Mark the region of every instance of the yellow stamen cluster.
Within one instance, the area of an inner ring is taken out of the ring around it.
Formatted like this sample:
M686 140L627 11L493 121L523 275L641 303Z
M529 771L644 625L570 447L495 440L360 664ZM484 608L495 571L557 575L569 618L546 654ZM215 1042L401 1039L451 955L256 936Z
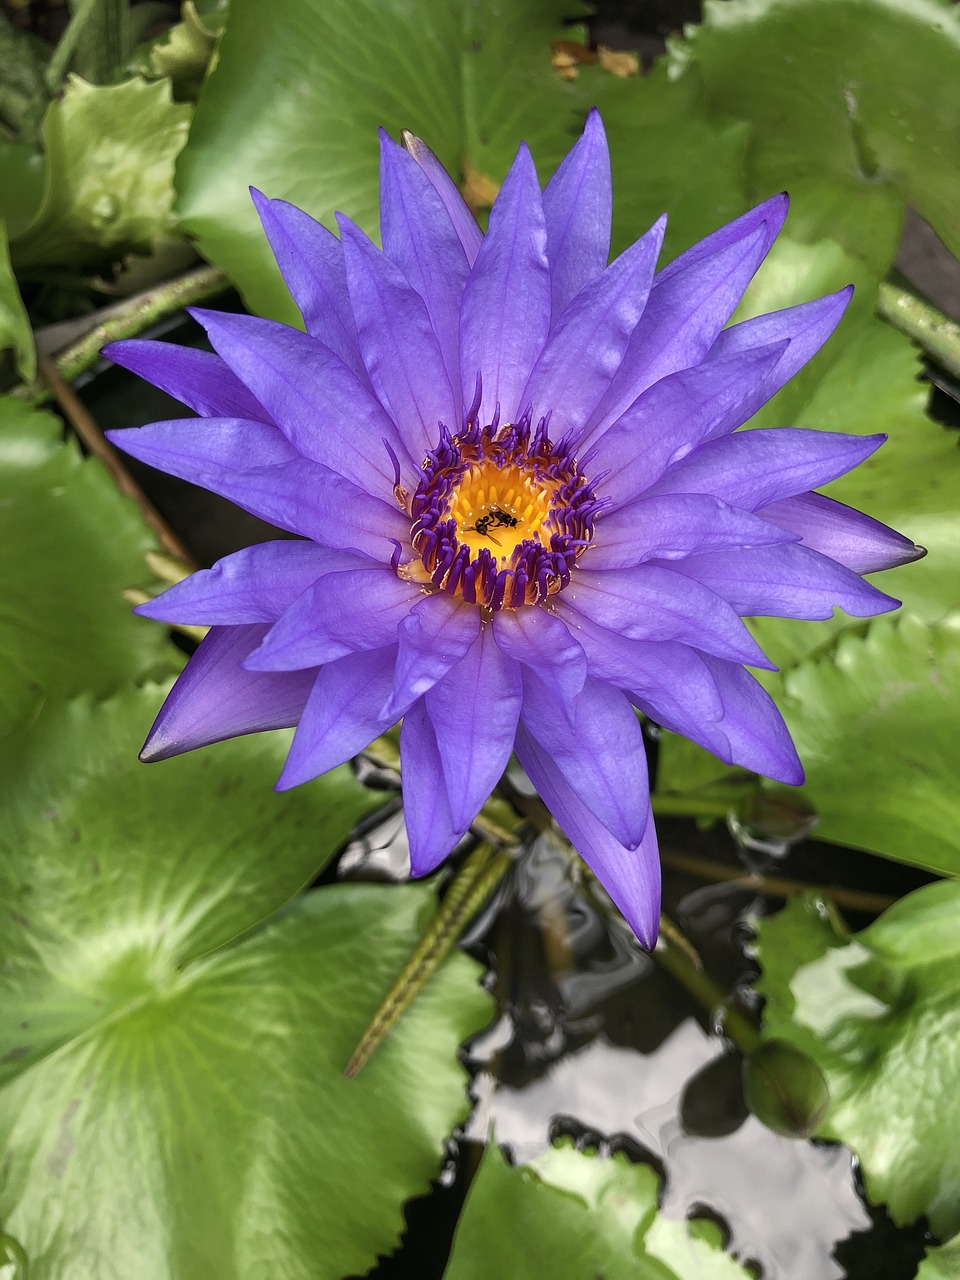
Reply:
M558 486L552 480L536 478L516 465L509 465L501 469L488 459L469 467L452 493L449 504L449 514L455 520L458 540L469 548L472 557L484 548L504 566L521 542L533 539L548 547L550 534L543 526L551 510L551 501Z

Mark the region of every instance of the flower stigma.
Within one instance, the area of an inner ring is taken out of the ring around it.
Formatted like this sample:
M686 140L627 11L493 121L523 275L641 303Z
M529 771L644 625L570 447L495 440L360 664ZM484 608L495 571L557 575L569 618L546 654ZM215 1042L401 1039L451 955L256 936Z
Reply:
M439 442L422 463L421 481L409 502L402 488L397 490L398 499L411 516L411 543L419 559L397 569L408 579L424 583L492 611L535 604L563 589L569 583L572 569L593 538L595 515L601 506L566 440L552 443L545 418L532 430L529 412L516 423L479 425L471 419L456 437L441 425Z

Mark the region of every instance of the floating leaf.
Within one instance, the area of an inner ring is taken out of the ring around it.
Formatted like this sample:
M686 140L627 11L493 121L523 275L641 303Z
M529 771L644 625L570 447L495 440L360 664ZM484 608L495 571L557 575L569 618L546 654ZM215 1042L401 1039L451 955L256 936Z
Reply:
M780 704L808 775L805 792L819 816L818 836L887 855L944 874L960 874L960 736L960 614L930 626L911 616L878 619L863 632L845 633L828 653L805 661L785 674Z
M789 1043L814 1060L826 1076L831 1102L819 1135L843 1141L859 1157L866 1191L872 1201L888 1203L895 1221L903 1225L926 1212L934 1231L947 1236L960 1228L960 1096L956 1088L960 1057L960 882L930 884L899 901L873 924L855 936L844 933L820 901L809 894L758 925L758 951L762 972L756 987L766 997L763 1036Z
M154 670L170 671L178 662L162 628L134 616L120 592L149 578L142 556L153 544L132 503L119 495L97 461L82 461L74 443L61 444L61 423L50 414L34 412L10 397L0 397L0 601L0 738L18 722L32 715L43 701L66 698L85 690L105 695Z
M614 197L613 252L622 251L665 211L669 215L662 259L663 263L745 210L750 202L743 180L748 129L742 122L718 122L710 116L692 76L675 83L669 78L666 65L662 62L646 77L623 84L599 85L595 78L590 87L603 90L603 116L611 151Z
M233 0L216 67L203 89L189 141L177 166L178 209L205 256L226 271L239 286L252 310L294 323L297 315L273 264L247 190L252 183L271 197L286 198L329 224L335 210L343 210L371 232L377 228L377 128L382 125L396 138L405 127L424 138L454 175L470 171L496 190L522 137L528 141L545 180L567 150L589 105L579 85L562 81L551 68L551 42L554 37L577 38L576 28L563 27L572 10L563 0L518 0L507 7L490 0L460 0L440 6L432 0L292 0L268 10L257 0Z
M192 108L172 101L168 81L149 83L135 78L116 85L95 86L70 75L64 95L49 106L42 128L46 155L46 178L42 203L31 224L12 242L11 251L17 267L67 263L72 266L101 267L130 252L147 253L173 229L173 171L175 158L185 142Z
M309 893L265 921L329 856L359 813L376 801L343 768L283 797L270 792L288 734L231 742L178 762L138 765L131 746L160 702L156 688L95 705L87 699L45 714L3 759L7 788L0 830L6 913L0 920L9 1031L3 1053L9 1079L0 1092L0 1135L7 1163L0 1218L28 1255L32 1280L61 1280L76 1273L77 1259L99 1280L197 1280L270 1276L325 1280L366 1271L400 1236L404 1200L425 1190L441 1159L444 1137L466 1112L465 1077L455 1049L490 1016L474 963L458 954L442 968L356 1081L341 1074L350 1052L422 928L434 897L426 886L334 886Z
M941 1246L928 1249L926 1256L919 1269L916 1280L960 1280L960 1235Z
M617 1155L607 1159L568 1146L551 1149L520 1170L507 1166L496 1144L489 1145L473 1182L458 1227L444 1280L488 1280L492 1276L509 1276L513 1280L540 1280L542 1276L597 1277L614 1280L743 1280L747 1273L691 1223L667 1220L657 1212L658 1180L652 1169Z
M840 238L849 250L884 271L894 255L899 232L897 206L914 205L955 252L960 252L956 214L960 193L955 157L960 153L960 15L948 0L832 0L828 6L816 0L707 0L702 26L688 28L688 39L672 49L671 75L694 75L717 119L748 121L750 130L748 175L754 194L762 195L797 183L828 198L828 218L810 226L811 240L826 233Z

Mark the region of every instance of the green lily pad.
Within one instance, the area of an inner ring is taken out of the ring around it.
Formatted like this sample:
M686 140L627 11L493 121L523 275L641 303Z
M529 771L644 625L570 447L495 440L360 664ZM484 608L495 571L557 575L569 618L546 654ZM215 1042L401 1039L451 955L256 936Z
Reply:
M0 219L0 354L9 349L13 349L16 368L21 378L27 381L32 380L36 373L36 356L30 323L11 267L5 227Z
M818 837L877 852L943 874L960 874L960 797L956 782L960 766L960 741L956 732L960 711L960 614L934 625L907 615L874 621L868 628L843 634L831 651L804 661L784 675L781 706L807 773L806 794L819 816Z
M288 732L240 739L156 765L142 765L136 753L162 701L163 691L152 685L97 705L88 699L47 707L29 728L0 742L0 770L5 780L0 839L4 869L6 1006L11 1019L0 1041L0 1075L48 1053L60 1042L151 991L182 964L234 938L281 905L308 883L349 833L356 819L382 802L378 794L359 787L345 767L283 798L272 791L290 741Z
M844 1142L859 1157L866 1191L872 1201L887 1203L896 1222L903 1224L927 1213L933 1230L946 1237L960 1228L960 1097L955 1085L960 1064L960 937L956 925L960 908L960 882L946 881L929 885L900 900L872 925L855 936L845 933L821 901L809 895L759 923L757 949L762 971L756 987L766 997L763 1036L792 1044L819 1065L829 1085L830 1105L819 1135Z
M5 1085L0 1090L0 1136L7 1161L0 1219L28 1256L32 1280L65 1280L82 1269L100 1280L246 1280L265 1275L328 1280L364 1271L399 1238L404 1200L423 1191L440 1166L445 1136L466 1114L465 1074L456 1059L457 1046L485 1023L491 1010L473 963L458 953L434 977L356 1080L342 1076L349 1055L422 930L435 901L429 887L338 885L311 892L278 911L345 837L355 817L377 801L342 768L291 794L270 792L288 734L238 741L156 767L137 764L132 747L159 702L159 690L148 688L96 706L87 699L46 713L4 758L6 811L0 824L6 911L0 918L8 1024Z
M943 1245L929 1249L918 1271L916 1280L960 1280L960 1236L957 1236Z
M85 690L103 696L152 672L168 672L178 666L178 655L167 642L164 628L134 616L121 591L150 580L142 555L154 544L131 501L120 496L98 462L82 459L74 443L61 444L61 424L52 415L33 411L11 397L0 397L0 601L0 737L37 710L44 700L65 699Z
M895 237L888 240L885 265L874 230L897 204L912 203L955 252L960 252L956 215L960 195L955 158L960 151L960 79L956 72L960 48L960 16L949 0L835 0L737 0L733 3L707 2L702 26L688 29L688 39L673 49L671 75L696 75L711 111L720 119L744 120L750 124L749 181L758 194L812 181L823 191L834 191L828 232L883 271L896 249Z
M603 93L603 117L611 153L614 195L613 250L616 254L634 241L664 212L669 215L661 260L662 264L743 211L750 203L744 180L745 155L749 129L741 122L717 122L708 112L693 77L673 82L663 61L642 78L605 84L593 76L589 87Z
M190 138L177 166L178 207L185 228L196 237L203 255L229 273L253 311L294 323L298 317L276 270L249 197L251 183L272 197L284 197L330 225L334 211L342 210L375 234L378 210L378 126L397 136L404 127L423 137L455 176L470 170L495 184L501 181L522 137L528 141L545 180L572 143L587 106L580 84L563 82L550 67L552 38L577 39L577 31L563 25L572 8L561 0L517 0L506 7L491 0L465 0L439 5L430 0L292 0L268 10L256 0L233 0L217 63L202 92Z
M32 222L12 241L11 254L17 267L62 264L78 267L102 267L131 252L148 253L173 229L173 163L186 139L191 113L189 105L172 102L169 81L148 82L135 78L116 85L93 86L76 76L70 76L63 96L49 105L44 121L43 134L46 157L46 174L43 200Z
M631 1163L620 1154L607 1158L567 1146L552 1148L523 1169L509 1167L495 1144L489 1145L473 1182L457 1230L444 1280L488 1280L492 1276L509 1276L513 1280L540 1280L543 1276L598 1277L614 1280L745 1280L747 1273L700 1230L700 1224L667 1220L657 1212L658 1178L649 1166Z

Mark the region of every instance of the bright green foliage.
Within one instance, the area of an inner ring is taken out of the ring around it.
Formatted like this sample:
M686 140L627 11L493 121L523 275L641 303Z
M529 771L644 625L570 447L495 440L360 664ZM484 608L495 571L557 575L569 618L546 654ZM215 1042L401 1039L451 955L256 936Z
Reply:
M154 543L130 501L119 496L98 462L82 461L75 444L60 444L61 427L51 415L34 412L12 398L0 398L0 637L0 736L35 714L43 702L65 698L85 690L106 695L154 669L168 671L177 665L177 656L167 643L162 628L134 616L120 592L150 577L141 557Z
M195 100L200 91L223 28L223 21L213 30L200 17L193 0L183 0L181 21L143 48L137 61L142 74L150 78L168 77L174 94L178 100Z
M495 1144L489 1145L473 1182L458 1228L444 1280L486 1280L495 1275L516 1280L540 1280L545 1276L586 1278L603 1276L605 1280L745 1280L746 1272L691 1224L664 1219L657 1211L658 1181L653 1169L618 1156L607 1158L565 1147L550 1149L522 1170L509 1167Z
M100 706L86 700L50 705L27 730L0 742L0 772L4 778L0 842L4 857L2 899L10 910L3 945L8 1025L0 1039L0 1062L19 1068L55 1049L59 1043L163 985L183 963L230 941L288 900L311 879L349 833L356 819L381 803L377 793L361 789L345 767L287 796L271 792L290 739L288 733L241 739L148 767L135 756L166 692L153 686L125 693Z
M101 267L130 252L147 254L173 227L173 161L186 140L191 108L172 101L169 82L133 79L117 85L95 86L71 75L64 95L48 107L42 134L47 160L43 201L29 227L12 242L12 256L17 267L67 262L79 267Z
M6 230L0 219L0 354L12 348L17 370L21 377L27 380L32 379L36 372L36 357L30 323L11 269Z
M960 1280L960 1235L941 1246L930 1248L918 1271L916 1280Z
M461 955L446 964L356 1081L341 1075L353 1047L422 928L434 896L423 887L334 886L281 905L327 860L359 814L378 801L341 769L289 796L270 795L288 735L238 741L147 769L130 749L160 702L154 688L99 706L83 701L47 713L3 760L6 810L0 823L6 916L1 925L8 1081L0 1092L0 1138L8 1161L0 1218L28 1255L32 1280L73 1277L79 1264L100 1280L228 1280L266 1275L328 1280L369 1269L378 1253L392 1248L402 1227L401 1204L437 1173L444 1137L466 1112L465 1075L456 1062L456 1046L490 1016L473 964Z
M592 76L589 88L602 91L604 123L610 145L614 192L613 252L621 252L663 213L669 214L662 261L666 261L741 212L748 206L743 175L748 128L741 122L717 122L710 117L692 77L673 84L662 64L643 79L604 84Z
M831 234L883 272L897 249L898 219L889 217L905 201L917 207L955 252L960 251L956 214L960 193L955 157L960 153L960 16L948 0L830 0L741 0L725 3L706 4L705 21L673 55L671 73L694 76L703 87L705 100L717 118L745 120L750 124L748 177L752 195L763 196L788 186L796 198L817 190L830 216L807 224L810 239Z
M521 138L528 140L544 180L571 144L584 113L580 88L559 80L550 65L552 38L576 39L577 31L562 27L572 8L560 0L531 0L506 6L490 0L455 0L441 6L429 0L288 0L272 9L267 23L260 0L234 0L215 70L203 89L190 139L178 165L179 212L206 257L228 272L254 311L296 323L296 313L273 264L248 193L251 183L269 196L287 198L331 226L334 210L342 210L374 234L377 227L378 126L397 137L404 127L423 137L455 176L468 169L499 183Z
M896 1222L906 1223L926 1213L935 1232L947 1236L960 1228L960 1096L955 1085L960 1069L960 883L944 881L924 887L903 899L859 935L847 935L813 895L791 902L784 910L758 924L758 951L762 972L756 988L766 997L763 1036L790 1043L816 1061L826 1078L832 1102L819 1134L845 1142L859 1157L867 1193L872 1201L887 1203Z
M829 653L806 660L785 675L781 705L807 774L807 795L820 817L818 837L873 850L941 873L960 875L960 736L957 731L957 709L960 704L960 615L930 626L908 615L873 621L862 634L846 633Z

